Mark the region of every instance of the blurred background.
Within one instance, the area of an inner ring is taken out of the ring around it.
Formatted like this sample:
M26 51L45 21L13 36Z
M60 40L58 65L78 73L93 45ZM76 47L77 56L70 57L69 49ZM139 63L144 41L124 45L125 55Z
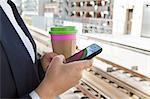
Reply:
M135 71L150 78L150 19L149 21L150 15L150 0L13 0L17 7L19 12L28 26L36 27L38 29L42 30L47 35L51 27L56 26L72 25L76 27L78 31L78 35L83 37L77 42L79 47L83 48L88 45L94 42L98 43L102 46L104 50L101 57L111 61L131 70Z
M150 99L150 0L13 0L16 5L19 12L29 29L37 45L37 50L39 54L41 54L51 50L51 42L49 32L51 27L58 26L75 26L78 31L77 36L77 45L79 50L83 49L93 43L100 45L103 49L102 53L94 58L94 65L91 69L84 71L83 76L79 84L60 96L63 99Z

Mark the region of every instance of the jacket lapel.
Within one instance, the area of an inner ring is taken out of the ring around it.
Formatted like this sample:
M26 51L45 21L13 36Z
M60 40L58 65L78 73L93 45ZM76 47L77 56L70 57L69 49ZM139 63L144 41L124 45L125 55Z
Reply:
M16 7L14 3L10 0L8 0L8 3L11 7L13 11L14 16L17 22L24 32L27 37L28 37L32 44L35 50L34 50L36 54L36 45L33 39L32 38L32 37L25 24L18 12Z
M5 50L9 61L13 76L15 80L15 81L19 96L24 95L27 91L31 91L36 87L39 82L39 78L37 72L37 66L35 69L35 64L33 64L32 60L29 55L29 54L22 41L16 32L16 31L12 25L4 12L0 6L0 18L1 24L0 24L1 29L0 34L0 40Z
M11 7L15 18L17 22L25 34L29 39L33 46L35 54L35 56L37 52L36 51L36 45L32 37L25 24L18 12L16 7L14 3L10 0L8 0L8 3ZM36 64L34 67L34 68L37 74L38 74L38 71L36 66L35 68ZM35 60L37 60L37 57L35 57Z

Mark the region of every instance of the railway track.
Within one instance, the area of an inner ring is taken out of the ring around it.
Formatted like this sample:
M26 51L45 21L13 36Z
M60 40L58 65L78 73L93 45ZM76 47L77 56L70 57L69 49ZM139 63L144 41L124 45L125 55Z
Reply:
M75 95L79 97L73 99L150 99L150 82L145 80L140 80L144 78L143 77L140 79L141 75L138 80L137 77L131 75L126 72L122 72L123 70L115 68L114 67L114 71L104 71L98 68L94 67L90 69L84 71L82 80L81 80L80 84L75 87L76 88L71 89L72 95ZM126 78L125 80L123 76L120 75L124 75ZM114 72L119 72L117 73L112 73ZM63 99L64 96L62 96L62 99ZM132 72L129 73L133 74ZM118 77L119 74L120 77ZM66 96L68 95L66 94L65 94ZM70 98L65 98L68 99ZM117 78L116 76L117 75ZM121 77L123 78L120 78Z
M94 60L94 66L91 68L83 72L83 77L79 84L76 86L72 88L60 96L63 99L150 99L150 78L147 77L136 72L130 70L108 60L104 59L100 57L96 57ZM48 51L50 51L51 44L47 42L49 41L48 36L41 33L33 28L29 28L32 33L32 35L37 45L38 53L42 55L44 53Z

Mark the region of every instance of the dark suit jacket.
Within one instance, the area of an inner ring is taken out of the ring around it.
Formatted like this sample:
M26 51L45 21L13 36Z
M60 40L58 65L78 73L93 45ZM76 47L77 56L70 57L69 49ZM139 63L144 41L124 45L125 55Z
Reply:
M0 98L22 98L22 97L26 98L30 98L29 95L29 93L33 91L39 84L43 77L44 73L40 64L36 56L36 61L37 62L33 63L31 58L29 55L29 54L22 41L16 32L16 31L10 22L8 18L1 7L0 5ZM10 5L13 10L14 15L18 23L21 27L23 30L25 34L29 39L33 45L35 53L37 53L36 51L36 47L35 43L30 34L22 19L19 14L14 3L9 0L8 0L8 4Z

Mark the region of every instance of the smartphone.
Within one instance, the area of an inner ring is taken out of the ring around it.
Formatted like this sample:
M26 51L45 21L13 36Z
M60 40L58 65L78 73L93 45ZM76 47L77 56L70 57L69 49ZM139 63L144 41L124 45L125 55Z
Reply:
M91 59L102 52L102 48L98 45L97 44L93 44L89 46L77 53L70 57L66 59L66 63L73 62L73 61L86 60Z

